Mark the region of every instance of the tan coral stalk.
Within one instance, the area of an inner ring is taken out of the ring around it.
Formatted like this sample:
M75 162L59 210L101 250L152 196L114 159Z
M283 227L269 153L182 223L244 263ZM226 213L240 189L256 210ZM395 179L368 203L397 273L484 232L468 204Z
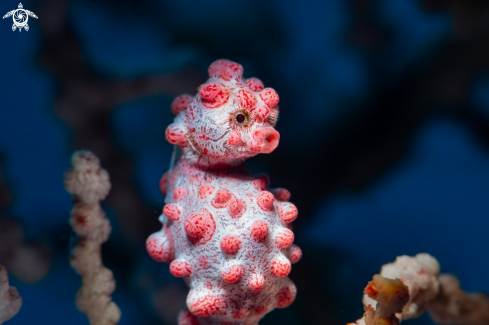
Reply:
M9 285L7 269L2 265L0 265L0 324L16 315L20 308L22 304L22 299L19 294L16 288Z
M440 267L438 261L428 254L419 254L413 257L405 256L398 257L394 263L390 263L383 266L380 275L375 275L374 280L366 287L363 301L366 311L364 317L356 322L348 325L397 325L403 320L416 318L426 311L428 311L433 320L438 324L475 325L489 325L489 296L482 293L469 294L461 289L459 281L455 276L447 274L440 274ZM384 282L397 277L409 290L409 301L403 301L402 306L398 302L399 290L372 290L372 282L375 288L390 288L379 284L379 278ZM397 316L388 319L384 316L384 322L377 322L378 317L373 317L379 314L383 315L386 309L391 311L393 316L395 312ZM381 296L373 294L378 291L384 292Z
M110 223L100 205L100 201L108 195L111 186L108 173L100 167L99 159L92 153L88 151L76 151L72 157L72 166L65 174L64 184L67 191L73 195L74 206L71 212L70 223L78 237L72 250L70 262L72 266L82 278L82 285L77 294L76 303L78 309L87 315L91 325L110 325L118 323L121 315L120 309L112 300L111 295L115 288L115 281L111 270L104 266L101 257L101 246L108 238L111 232Z
M440 291L436 298L428 303L427 308L432 319L438 324L480 325L484 325L489 324L489 296L483 293L468 293L461 289L459 280L455 276L448 274L443 274L439 277L440 287Z

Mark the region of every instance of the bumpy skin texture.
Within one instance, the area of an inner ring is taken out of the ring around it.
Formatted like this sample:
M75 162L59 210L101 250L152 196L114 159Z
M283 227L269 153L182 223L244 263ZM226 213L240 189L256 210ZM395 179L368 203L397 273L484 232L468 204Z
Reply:
M243 69L241 65L227 60L217 60L209 67L209 80L199 87L199 93L194 97L183 95L176 98L172 104L172 111L177 115L174 122L167 128L166 137L169 142L179 147L181 156L170 171L160 179L160 189L167 198L162 217L163 229L149 237L147 241L148 252L155 260L170 263L170 272L177 277L183 277L191 289L187 298L187 309L179 316L179 324L256 324L268 312L276 307L283 308L291 304L295 298L296 287L287 276L291 269L291 265L300 259L302 252L293 242L294 238L290 223L297 217L297 208L289 202L290 194L286 189L268 189L269 178L265 175L251 175L244 163L245 159L260 153L270 153L278 146L279 136L274 127L278 117L278 95L273 89L264 87L262 82L256 78L242 79Z

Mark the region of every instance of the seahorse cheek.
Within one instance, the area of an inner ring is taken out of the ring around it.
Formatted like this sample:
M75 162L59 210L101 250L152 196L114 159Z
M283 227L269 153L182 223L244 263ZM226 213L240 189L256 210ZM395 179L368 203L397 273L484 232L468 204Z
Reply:
M229 145L234 146L240 144L242 142L241 138L241 134L239 132L235 131L233 131L228 139L228 143Z

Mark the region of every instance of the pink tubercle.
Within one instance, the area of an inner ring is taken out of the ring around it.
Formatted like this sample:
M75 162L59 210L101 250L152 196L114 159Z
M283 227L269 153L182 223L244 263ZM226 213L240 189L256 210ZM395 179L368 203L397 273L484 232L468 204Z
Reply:
M181 212L177 206L173 204L168 204L164 206L163 211L164 215L170 219L174 221L178 221L180 216Z
M278 249L283 249L291 246L294 240L294 235L292 231L288 229L285 229L285 230L278 234L276 238L275 239L275 244Z
M246 83L247 85L250 89L251 90L255 92L258 92L264 89L264 85L262 81L260 79L256 78L253 77L246 80Z
M177 96L173 101L171 104L171 108L172 112L175 116L179 114L180 112L185 111L193 100L193 96L186 94L182 94L184 95Z
M279 277L285 277L289 274L291 270L291 266L289 262L281 259L276 259L278 260L273 261L271 265L271 273Z
M269 229L268 225L265 221L261 220L259 220L254 222L251 228L251 236L254 241L259 243L264 241L266 238L268 234Z
M222 238L221 243L220 243L222 251L228 254L234 255L238 253L242 246L242 242L241 241L237 236L228 235Z
M232 197L232 194L226 189L222 188L217 191L215 196L211 202L211 205L216 208L221 209L221 208L225 208Z
M198 196L200 199L204 199L211 195L214 192L215 188L214 186L204 184L200 186L198 192Z
M270 212L273 210L274 204L274 198L273 194L267 191L263 191L258 195L257 199L257 203L258 205L263 211Z
M179 260L176 260L170 263L170 272L173 276L178 277L189 277L192 273L192 269L191 265L187 262Z
M240 218L246 211L246 204L244 200L236 198L234 198L229 202L228 209L229 215L234 219Z

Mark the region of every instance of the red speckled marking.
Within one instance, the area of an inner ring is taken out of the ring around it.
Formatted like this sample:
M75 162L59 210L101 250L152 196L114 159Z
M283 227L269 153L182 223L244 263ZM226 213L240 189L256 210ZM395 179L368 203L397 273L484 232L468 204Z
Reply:
M254 274L249 278L247 283L248 287L252 289L253 291L257 292L261 291L264 287L265 283L265 279L263 275L259 273L258 274Z
M182 261L174 260L176 261L171 262L170 267L170 272L173 276L178 277L188 277L191 275L192 269L191 265L189 263Z
M302 256L302 252L300 248L296 245L292 245L291 251L290 254L290 261L292 264L296 263L300 260Z
M240 143L241 143L241 136L240 132L234 131L233 131L230 136L228 140L228 144L232 146L236 145Z
M247 316L249 312L246 308L245 308L238 310L231 313L233 319L241 319ZM232 322L231 324L233 324Z
M244 267L241 265L234 265L221 272L221 276L223 280L224 281L228 283L236 283L240 281L244 275L245 271Z
M291 246L294 240L294 235L292 231L288 229L287 229L282 232L278 234L275 240L275 244L278 249L283 249Z
M230 235L226 235L221 241L221 248L225 253L230 254L237 254L239 250L240 250L242 246L242 242L241 241L238 237Z
M253 181L252 180L252 184L254 188L258 191L264 191L266 187L266 183L265 180L261 179L257 179Z
M267 191L264 191L258 195L257 199L257 203L258 205L263 211L270 212L273 210L274 197L273 194Z
M177 206L173 204L168 204L163 208L163 212L165 216L174 221L178 221L181 213Z
M209 295L201 298L194 302L189 305L189 309L194 315L198 317L202 317L214 315L219 315L224 314L226 309L228 308L226 302L222 299L218 297L212 296Z
M235 218L240 218L246 211L246 205L245 201L241 199L234 198L229 202L228 211L229 213L232 218L237 219Z
M172 234L168 227L165 226L161 231L153 234L147 239L146 243L146 247L149 254L155 261L162 262L170 263L174 259L175 251L173 235Z
M291 284L291 285L288 286L283 288L277 293L276 298L276 307L281 308L283 308L287 307L291 304L292 304L295 299L296 294L296 290L295 286Z
M298 211L294 204L288 202L284 202L276 205L277 207L277 211L281 220L286 224L293 222L297 217L298 215Z
M189 192L189 191L187 188L183 187L177 187L179 188L175 188L173 192L173 199L177 202L178 202L184 199L188 196Z
M205 208L201 208L199 213L190 213L185 221L184 225L184 229L187 234L188 239L196 246L202 245L206 243L211 239L214 234L216 227L214 219L211 213Z
M80 215L76 215L74 219L76 224L77 225L82 227L86 225L87 223L87 216L79 214Z
M198 259L198 263L201 268L205 270L209 269L211 267L209 263L209 258L206 256L200 256Z
M195 316L189 311L185 309L179 314L178 319L178 325L200 325L200 324Z
M259 243L264 241L268 234L269 229L268 225L265 221L259 220L253 223L251 230L251 236L254 241Z
M215 189L215 187L208 185L202 185L199 187L198 196L200 199L204 199L211 195Z
M177 115L181 112L186 110L192 101L193 99L192 95L184 94L175 98L171 104L171 109L172 113L176 116Z
M263 315L267 310L268 309L264 306L255 306L253 310L253 313L256 315Z
M218 83L210 83L204 84L199 88L199 93L202 98L202 104L207 108L216 108L225 104L228 100L230 96L229 92L222 85Z
M270 88L265 88L264 90L260 92L260 97L270 109L274 107L279 103L279 97L277 93L274 89Z
M246 83L247 85L250 89L251 90L255 92L258 92L264 89L264 85L262 81L260 79L256 78L253 77L246 80Z
M226 189L219 189L216 194L214 198L211 202L212 206L219 209L220 208L225 208L232 197L232 194Z
M247 109L252 109L256 104L257 100L255 96L252 92L245 90L241 89L243 90L239 90L236 96L239 102L241 107Z
M290 198L291 195L289 191L283 188L279 188L272 191L276 199L283 202L287 202L291 199Z
M182 147L186 147L187 145L187 140L186 136L185 131L181 129L182 128L175 124L170 124L166 130L166 131L165 135L168 142L174 145L176 145Z
M165 172L161 178L159 182L159 188L164 197L167 193L168 179L168 172Z
M271 268L271 270L272 274L273 274L280 277L284 277L288 275L290 273L291 269L291 265L287 262L280 260L276 260L272 263Z

